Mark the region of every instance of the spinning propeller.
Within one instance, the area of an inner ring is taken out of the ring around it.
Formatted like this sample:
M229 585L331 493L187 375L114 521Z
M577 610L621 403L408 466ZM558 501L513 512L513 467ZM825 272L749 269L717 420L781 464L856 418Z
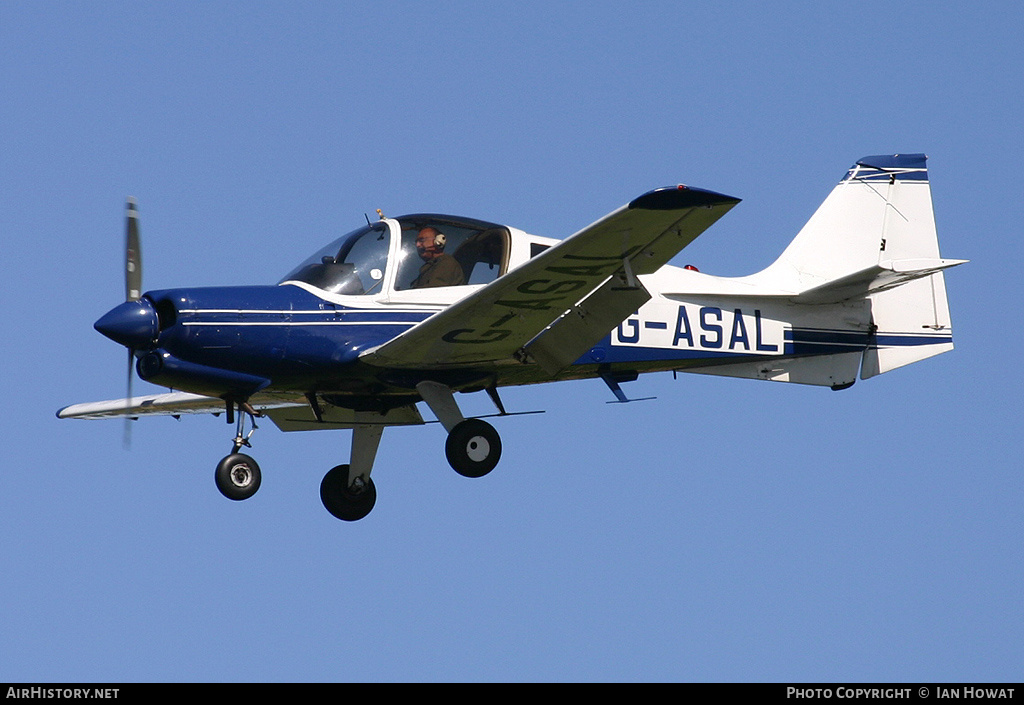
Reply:
M133 393L133 360L137 349L145 349L155 337L157 330L157 318L152 306L147 300L141 300L142 277L141 256L137 204L134 198L129 197L127 201L125 279L126 301L113 309L96 321L94 327L105 336L127 347L128 351L128 360L126 405L130 405ZM126 418L124 440L126 448L130 443L130 419Z

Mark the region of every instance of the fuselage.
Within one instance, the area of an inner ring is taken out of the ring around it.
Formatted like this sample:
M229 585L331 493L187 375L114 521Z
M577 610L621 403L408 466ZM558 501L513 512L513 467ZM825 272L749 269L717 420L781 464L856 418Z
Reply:
M137 212L129 201L125 301L95 322L98 331L130 349L142 378L183 392L74 405L58 411L60 418L99 418L222 412L237 426L231 453L218 464L215 476L219 490L232 501L250 497L260 485L260 466L241 449L251 446L244 424L266 414L283 431L352 429L350 462L328 470L320 487L320 499L331 514L349 522L365 517L377 499L370 472L385 427L424 424L418 405L424 403L447 433L444 455L458 474L479 478L494 469L502 454L501 436L485 420L463 415L454 393L487 390L500 415L508 415L497 387L600 376L619 402L631 401L619 385L645 372L671 370L831 387L835 390L952 349L952 335L943 271L964 261L940 258L923 153L865 157L853 166L774 264L747 277L721 278L666 264L738 202L736 198L679 184L649 191L560 242L492 223L435 214L410 215L367 224L325 246L271 286L164 289L139 295Z
M95 324L98 330L135 351L140 377L162 386L241 402L261 390L318 394L337 405L357 409L389 409L416 401L415 385L423 379L436 379L460 391L600 376L628 379L643 371L682 370L841 386L851 382L848 368L839 377L805 369L795 376L771 360L848 355L847 368L858 365L862 351L875 342L870 301L863 299L801 306L784 292L758 285L754 278L720 278L670 266L639 278L652 297L573 362L553 375L521 358L427 370L382 368L360 363L360 356L388 342L516 268L559 241L476 220L427 213L382 220L357 229L313 254L275 285L172 289L147 292L141 299L115 308ZM424 262L414 242L425 231L445 233L442 250L465 272L457 285L416 288ZM945 343L950 336L943 331L941 340L916 333L910 345Z
M135 344L140 376L155 384L203 394L241 398L266 389L329 394L343 405L366 407L405 403L421 374L380 370L359 364L360 354L390 341L479 286L436 288L431 304L417 291L418 302L388 300L386 292L378 296L331 294L298 280L267 286L188 288L147 292L137 306L152 308L153 330L146 343ZM754 305L723 306L720 302L694 294L684 301L655 294L654 299L630 316L556 377L563 380L596 376L604 372L655 371L791 352L798 343L776 313ZM478 372L465 368L445 380L459 389L545 382L554 379L536 366L509 361L507 365L487 366ZM667 267L679 276L683 270Z
M96 323L98 329L136 352L140 377L164 387L241 400L258 391L273 390L331 395L332 401L362 409L406 404L421 374L369 368L359 362L360 354L380 346L559 242L491 223L442 215L417 215L381 220L345 235L305 260L276 285L166 289L147 292L139 301L123 304ZM664 272L646 279L655 298L586 352L577 362L559 373L557 379L575 379L604 373L674 369L706 359L778 353L783 350L782 329L776 321L767 319L760 309L671 301L657 295ZM463 266L467 277L458 286L412 287L423 263L415 248L415 236L428 227L446 232L446 251ZM546 382L554 378L536 366L508 362L431 374L460 389ZM670 280L700 281L700 276L668 266Z

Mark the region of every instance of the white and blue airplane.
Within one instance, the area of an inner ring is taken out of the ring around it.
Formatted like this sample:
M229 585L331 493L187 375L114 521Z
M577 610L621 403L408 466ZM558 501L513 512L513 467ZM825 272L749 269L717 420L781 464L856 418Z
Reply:
M630 401L619 385L650 371L676 371L825 386L835 390L953 348L943 271L965 261L940 258L924 154L867 156L855 163L779 258L762 272L726 279L666 263L740 201L733 197L681 185L651 190L561 242L481 220L434 214L417 214L369 222L313 254L273 286L186 288L142 292L136 207L128 204L127 300L96 321L96 330L127 348L141 378L173 391L138 397L125 399L73 405L58 411L59 418L100 418L223 412L236 429L232 452L216 466L216 485L228 499L245 500L258 490L262 472L254 459L243 453L260 417L267 416L282 430L353 429L350 461L327 472L321 484L321 501L333 516L350 522L368 515L377 498L371 471L384 428L425 423L416 404L424 402L447 432L446 457L457 473L476 478L493 470L502 453L501 437L486 420L463 417L454 394L487 391L500 416L508 415L498 393L501 387L601 377L619 402Z

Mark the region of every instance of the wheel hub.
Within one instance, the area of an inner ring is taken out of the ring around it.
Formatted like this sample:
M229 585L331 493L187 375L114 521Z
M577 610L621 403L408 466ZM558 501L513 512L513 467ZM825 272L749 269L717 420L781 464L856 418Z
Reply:
M233 484L238 487L241 488L248 486L252 481L252 472L246 465L238 465L233 467L230 473L230 477Z
M351 485L347 486L346 492L351 495L356 496L365 491L366 483L363 478L360 476L355 478Z
M468 441L467 448L467 456L475 462L482 462L487 458L490 452L490 445L484 436L475 436Z

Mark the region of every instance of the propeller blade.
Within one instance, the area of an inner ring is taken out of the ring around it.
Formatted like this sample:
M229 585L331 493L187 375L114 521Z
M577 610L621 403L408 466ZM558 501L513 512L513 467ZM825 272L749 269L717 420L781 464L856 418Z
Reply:
M134 373L133 369L134 357L134 351L129 347L128 352L127 387L126 396L126 409L130 407L133 394L133 379ZM124 450L131 450L132 419L125 417L124 420L123 437L122 441Z
M138 220L137 201L130 196L127 200L126 215L126 301L137 301L141 298L142 278L141 251ZM134 360L134 351L129 345L128 354L126 405L130 405L133 394ZM131 440L132 420L126 417L124 421L123 438L123 445L126 450L130 450Z
M126 250L126 301L135 301L140 298L142 285L142 269L137 206L134 198L129 197L127 201Z

